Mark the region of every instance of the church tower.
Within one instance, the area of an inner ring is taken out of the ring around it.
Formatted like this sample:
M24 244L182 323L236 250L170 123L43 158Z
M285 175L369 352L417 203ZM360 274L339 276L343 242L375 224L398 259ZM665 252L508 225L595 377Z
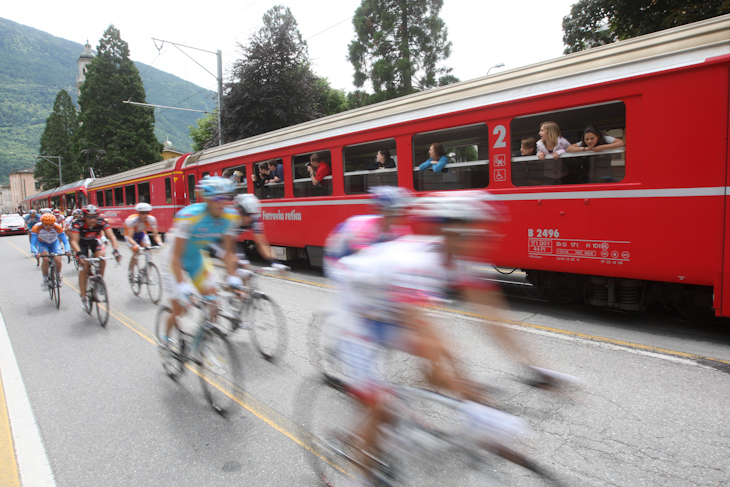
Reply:
M77 90L77 94L81 95L80 94L80 86L84 83L85 79L85 75L87 71L87 65L93 60L95 56L91 50L91 46L87 39L87 41L84 47L85 49L83 53L81 53L78 59L78 66L77 81L75 86Z

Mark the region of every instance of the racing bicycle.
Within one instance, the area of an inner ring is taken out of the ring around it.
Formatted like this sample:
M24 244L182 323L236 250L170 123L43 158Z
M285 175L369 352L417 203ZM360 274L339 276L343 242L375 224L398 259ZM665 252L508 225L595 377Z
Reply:
M155 337L165 373L177 382L191 363L196 367L206 399L217 413L225 415L235 403L240 385L240 364L233 345L228 339L228 331L211 321L211 311L218 300L192 295L189 300L190 304L183 315L178 317L174 326L166 340L164 338L167 324L172 312L170 307L162 307L157 313L155 329Z
M51 300L55 301L57 310L60 306L60 290L61 284L57 268L55 262L55 257L60 257L66 254L61 253L55 253L48 255L40 255L39 261L44 258L49 258L48 272L47 276L48 280L48 290Z
M160 246L153 246L149 247L140 247L140 252L136 262L131 271L130 280L129 278L131 288L134 294L138 296L143 285L146 285L149 297L154 304L158 304L162 298L163 290L163 283L161 274L157 267L151 260L151 251L160 248Z
M100 263L104 260L114 260L114 257L96 257L84 259L89 263L88 267L86 296L88 305L85 311L90 315L96 306L96 314L99 322L102 327L106 327L109 319L109 302L106 284L100 272Z

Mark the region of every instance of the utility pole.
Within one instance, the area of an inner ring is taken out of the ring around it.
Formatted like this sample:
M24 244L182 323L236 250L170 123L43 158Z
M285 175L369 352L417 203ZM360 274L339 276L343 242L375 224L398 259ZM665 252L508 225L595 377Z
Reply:
M222 110L222 54L220 49L215 52L205 50L172 42L154 38L152 38L159 53L166 42L174 46L217 80L218 90L217 96L218 106L218 117L219 145L222 145L222 136L223 130L221 118ZM182 50L181 47L192 49L216 55L217 59L217 76L213 74L196 60ZM158 41L162 43L158 48L157 44Z
M59 187L63 186L62 177L62 175L61 156L44 156L40 155L36 158L47 160L46 161L57 166L59 170ZM56 163L50 160L51 159L57 159L59 163Z

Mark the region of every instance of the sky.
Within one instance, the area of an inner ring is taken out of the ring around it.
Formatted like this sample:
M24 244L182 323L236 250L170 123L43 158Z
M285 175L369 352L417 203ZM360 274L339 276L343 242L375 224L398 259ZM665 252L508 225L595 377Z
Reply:
M314 71L318 76L327 78L333 88L353 91L352 79L353 69L347 58L347 46L355 37L351 18L362 0L238 0L209 0L201 2L170 2L130 0L123 2L65 2L43 0L31 2L4 2L0 17L47 32L55 36L83 44L88 39L94 50L108 25L114 24L129 45L131 58L175 75L207 89L216 90L216 55L182 48L194 61L169 43L173 42L208 51L222 50L224 80L228 77L232 63L239 55L238 44L248 44L249 38L263 26L263 14L277 3L289 7L307 44ZM491 74L562 56L562 19L577 0L521 0L499 1L445 0L441 15L448 29L448 38L453 43L451 56L440 64L453 68L452 74L464 81L486 75L490 67L504 62L505 67L492 69ZM155 42L151 38L162 39L168 43Z

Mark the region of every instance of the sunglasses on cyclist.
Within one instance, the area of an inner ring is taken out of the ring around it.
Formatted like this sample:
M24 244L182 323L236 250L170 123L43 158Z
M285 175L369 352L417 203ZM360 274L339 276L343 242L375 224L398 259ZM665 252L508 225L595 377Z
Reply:
M207 200L215 202L228 201L228 202L232 201L232 196L230 195L214 195L206 198Z

